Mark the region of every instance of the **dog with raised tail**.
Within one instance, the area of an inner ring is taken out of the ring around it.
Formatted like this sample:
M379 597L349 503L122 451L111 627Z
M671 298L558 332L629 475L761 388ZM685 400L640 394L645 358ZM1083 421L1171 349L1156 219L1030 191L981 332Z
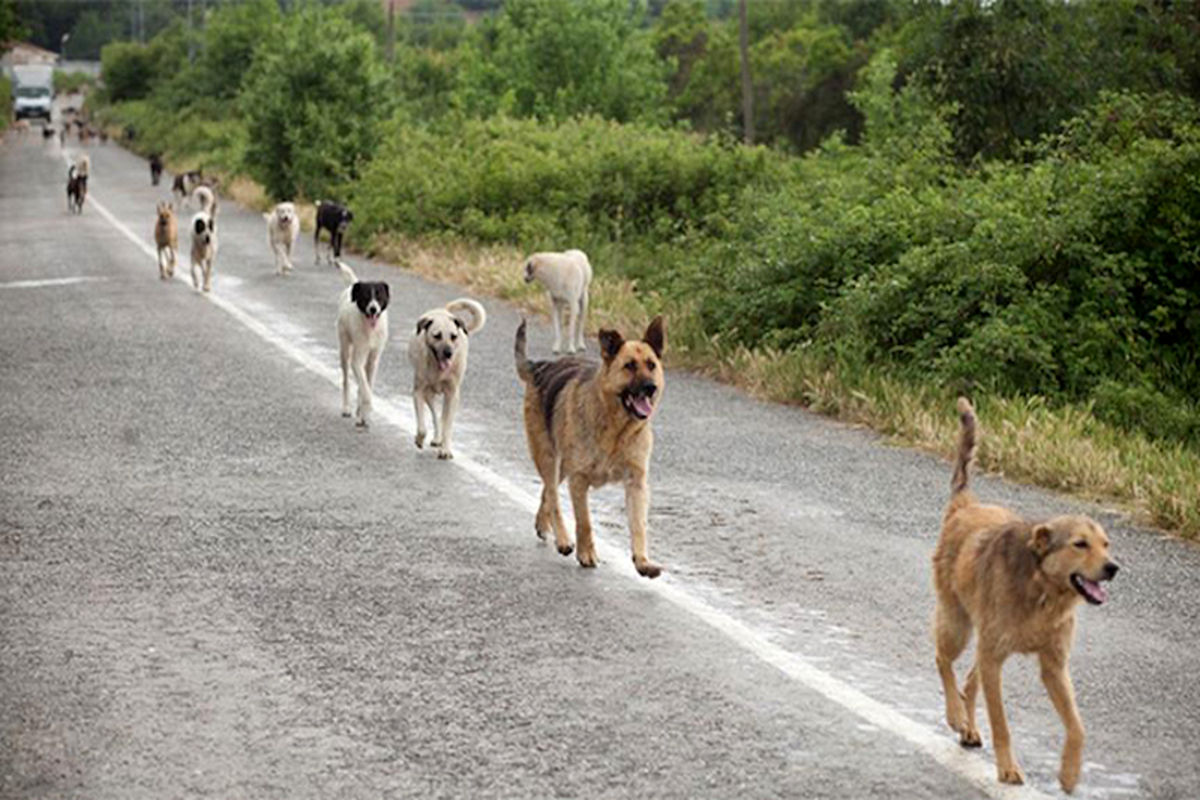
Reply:
M345 263L337 260L336 265L348 284L341 296L337 319L337 328L342 379L342 416L351 417L349 377L352 371L357 384L358 401L354 414L357 427L366 427L373 400L373 388L380 357L388 341L388 324L387 311L390 300L390 289L387 283L359 281L352 269Z
M553 529L558 552L569 556L574 548L580 567L594 567L597 562L588 503L589 489L616 482L624 485L633 562L638 573L651 579L659 575L662 567L650 561L647 550L649 493L647 476L654 439L650 421L662 399L665 377L661 362L665 346L664 319L655 317L640 340L627 340L616 330L600 330L599 339L602 363L578 355L545 361L530 361L526 354L526 326L523 320L517 331L514 346L516 372L525 384L524 419L528 448L544 485L534 529L542 540ZM576 549L570 542L559 506L558 485L567 479L576 523Z
M573 249L562 252L541 252L530 255L525 262L524 279L527 284L536 281L545 286L550 302L554 334L553 353L563 352L563 315L567 316L565 352L570 353L586 350L585 338L590 284L593 274L589 259L582 250Z
M202 213L206 213L215 220L217 212L217 196L214 190L211 186L204 184L196 186L192 193L193 200Z
M460 403L461 389L467 366L470 336L479 332L486 323L486 312L481 304L468 298L459 298L448 303L443 307L429 310L418 319L414 337L409 340L408 357L413 370L413 399L417 428L415 443L418 448L423 448L427 433L425 413L427 407L432 419L433 435L430 445L437 453L439 459L453 459L452 436L454 422ZM440 394L443 399L440 419L435 406L435 399Z
M933 559L933 580L936 596L934 631L937 666L943 683L947 721L965 748L982 746L974 714L978 690L983 689L992 734L999 781L1021 785L1025 778L1014 756L1000 688L1003 662L1013 653L1036 653L1044 686L1067 732L1058 777L1065 792L1073 791L1080 776L1084 735L1068 667L1078 604L1082 601L1099 606L1108 599L1105 585L1120 569L1109 553L1110 540L1100 524L1085 515L1063 515L1039 522L1028 521L1004 507L981 504L969 488L969 467L976 448L977 426L974 408L966 398L959 398L960 433L948 504ZM974 629L978 635L975 659L960 693L953 664L965 648Z
M215 218L202 210L193 216L191 222L191 275L195 289L210 293L217 249L217 235Z
M90 169L90 159L88 155L81 153L68 168L67 195L69 212L77 214L82 213L83 206L86 199Z

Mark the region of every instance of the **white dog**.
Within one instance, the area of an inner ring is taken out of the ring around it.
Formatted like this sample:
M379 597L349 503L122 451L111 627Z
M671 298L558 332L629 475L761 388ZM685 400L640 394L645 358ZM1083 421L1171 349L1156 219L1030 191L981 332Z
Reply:
M379 360L388 339L387 307L390 299L390 289L386 282L360 282L349 266L339 261L337 266L350 285L342 294L339 305L337 325L342 382L342 416L351 417L349 374L353 370L358 390L358 403L355 413L356 425L366 428L373 398L372 391Z
M460 298L422 314L416 325L416 335L409 340L408 356L413 369L413 402L417 424L416 447L423 448L426 436L425 407L428 407L433 423L433 438L430 443L441 460L453 458L451 443L453 424L459 406L460 390L467 364L470 335L484 328L486 316L483 306L474 300ZM443 406L440 420L434 405L434 397L439 394L443 395ZM468 323L461 316L463 311L470 312L471 319Z
M300 224L294 204L290 202L283 202L276 205L272 211L263 215L267 223L268 243L274 254L277 274L285 275L293 269L291 256L294 245L300 231Z
M204 210L193 215L191 223L191 275L195 288L208 293L211 289L212 276L217 248L217 234L215 224L215 218Z
M536 280L542 283L549 295L554 329L553 353L562 352L562 316L564 309L569 314L566 352L586 351L585 334L589 287L592 277L592 269L586 253L579 250L569 250L561 253L551 252L536 253L528 257L525 266L525 283Z

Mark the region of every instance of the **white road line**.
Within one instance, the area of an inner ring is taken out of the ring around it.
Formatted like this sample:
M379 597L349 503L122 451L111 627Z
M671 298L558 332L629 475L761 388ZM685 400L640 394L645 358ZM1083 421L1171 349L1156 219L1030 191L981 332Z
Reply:
M1001 800L1049 800L1050 796L1029 786L1008 786L997 783L995 768L990 759L959 747L950 731L936 732L818 668L805 659L771 642L766 636L698 598L667 574L653 582L640 577L634 570L624 547L611 544L600 536L598 525L595 539L597 554L607 565L624 565L616 571L637 581L644 590L655 592L682 610L692 614L791 679L852 712L873 725L898 736L989 797ZM311 372L340 388L340 371L275 332L219 294L208 293L207 299ZM456 455L452 463L532 514L536 512L540 498L522 486L468 456ZM376 397L373 413L411 435L416 433L409 414L387 399ZM98 201L89 196L89 205L152 259L157 259L155 248L122 223ZM191 285L181 272L175 278Z
M0 289L10 289L37 288L53 286L60 286L88 282L104 281L108 278L102 277L79 276L75 277L33 280L21 280L6 282L0 282Z

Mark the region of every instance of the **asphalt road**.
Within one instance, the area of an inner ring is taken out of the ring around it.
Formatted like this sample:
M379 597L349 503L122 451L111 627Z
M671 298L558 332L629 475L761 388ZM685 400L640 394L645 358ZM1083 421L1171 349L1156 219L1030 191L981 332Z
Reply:
M928 628L933 606L928 564L949 479L948 464L799 410L764 404L686 373L669 372L651 473L650 555L669 571L655 582L633 574L618 488L593 493L603 564L587 572L534 538L531 505L539 487L520 432L520 388L510 362L515 310L484 297L490 321L473 340L453 463L414 449L405 342L416 316L463 291L418 279L390 265L351 259L361 276L390 281L392 341L382 360L376 421L365 434L340 416L333 320L342 280L332 268L313 266L311 239L302 235L295 274L276 277L261 217L223 202L214 295L201 297L182 281L160 282L148 247L158 198L144 162L113 145L92 145L91 201L79 218L67 215L61 149L33 136L0 147L0 797L8 798L540 796L587 797L1053 797L1062 731L1028 659L1009 661L1005 689L1015 747L1031 786L1011 793L996 786L990 751L961 752L944 726ZM979 478L979 493L1037 516L1082 509L1103 520L1124 567L1104 608L1082 608L1072 670L1088 737L1079 797L1200 797L1197 591L1200 551L1097 509L995 479ZM549 326L535 325L530 350L548 352Z

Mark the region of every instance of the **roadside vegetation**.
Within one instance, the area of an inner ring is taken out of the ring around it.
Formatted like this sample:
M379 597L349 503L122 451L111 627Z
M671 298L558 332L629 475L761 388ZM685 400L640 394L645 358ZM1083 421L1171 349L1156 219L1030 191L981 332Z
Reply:
M1015 478L1117 502L1186 537L1200 536L1200 80L1200 17L1188 6L1129 0L1089 3L1024 0L933 2L803 0L750 5L748 49L754 117L743 119L735 4L672 0L641 7L623 0L517 0L473 5L473 22L459 5L425 2L426 14L401 18L391 61L381 7L367 0L330 7L310 2L284 14L275 0L250 0L211 9L201 29L173 21L146 44L113 43L102 50L105 88L96 112L137 150L163 152L172 167L203 167L250 200L339 198L356 210L351 236L358 248L532 307L542 304L519 279L522 254L538 249L585 248L597 270L593 321L640 325L653 312L669 314L674 362L707 372L771 399L802 404L938 452L952 450L954 394L971 393L985 425L982 464Z

